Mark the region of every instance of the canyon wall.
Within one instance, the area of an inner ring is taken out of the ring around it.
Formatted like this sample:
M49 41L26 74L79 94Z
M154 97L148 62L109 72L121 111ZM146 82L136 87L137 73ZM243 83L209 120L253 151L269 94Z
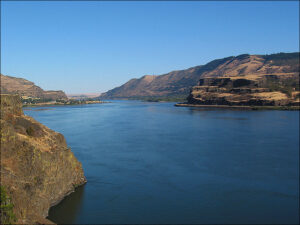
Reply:
M85 183L86 181L81 164L76 158L70 149L67 145L63 135L52 130L30 117L23 114L22 106L20 98L16 95L9 95L1 94L1 184L5 189L13 204L13 210L19 224L40 223L51 223L51 221L45 219L51 206L62 200L65 196L74 191L76 187Z
M223 77L208 77L200 79L198 85L193 87L187 99L189 104L202 105L217 105L240 106L299 106L299 101L300 93L297 87L299 83L299 74L283 74L281 75L266 75Z

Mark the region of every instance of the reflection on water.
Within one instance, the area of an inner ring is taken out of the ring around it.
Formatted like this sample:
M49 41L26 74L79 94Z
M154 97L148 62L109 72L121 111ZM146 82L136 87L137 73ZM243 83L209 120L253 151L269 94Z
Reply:
M82 205L82 201L84 197L84 191L85 185L84 185L77 188L76 188L75 192L72 193L64 198L61 203L55 206L51 207L49 211L49 215L51 215L51 220L56 223L61 224L66 224L75 223L76 219L78 215Z

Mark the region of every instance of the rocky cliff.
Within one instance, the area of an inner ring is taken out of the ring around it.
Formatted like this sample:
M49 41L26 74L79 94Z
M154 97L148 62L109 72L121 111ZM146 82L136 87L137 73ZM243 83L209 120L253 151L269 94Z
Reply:
M223 63L219 65L212 71L207 71L203 73L197 85L192 88L190 94L187 99L189 104L202 105L249 106L299 106L299 53L282 53L262 56L252 55L243 55L236 57L225 59Z
M86 182L82 167L66 144L63 135L52 130L30 117L23 114L20 98L16 95L1 95L1 185L4 187L14 206L13 209L17 219L17 223L21 223L25 224L32 223L52 223L45 219L51 206L62 200L65 196L74 191L75 187Z
M37 86L32 82L22 78L18 78L9 76L6 76L1 74L1 93L4 94L19 94L20 96L38 98L50 100L63 99L67 99L67 98L66 94L62 91L45 91L41 88Z
M154 96L158 97L165 96L175 96L182 95L188 97L190 90L193 86L197 86L199 79L207 77L215 78L220 77L252 76L294 74L299 74L299 53L278 53L280 54L264 55L251 55L245 54L234 57L232 56L221 59L214 60L204 65L194 67L184 70L174 71L167 74L156 76L144 76L138 79L133 79L121 86L113 89L101 95L102 98L129 98L134 97L136 98Z
M190 94L187 99L189 104L204 105L216 105L239 106L299 106L299 99L300 95L299 88L299 74L284 74L280 75L261 75L225 77L209 77L200 79L198 86L193 87Z

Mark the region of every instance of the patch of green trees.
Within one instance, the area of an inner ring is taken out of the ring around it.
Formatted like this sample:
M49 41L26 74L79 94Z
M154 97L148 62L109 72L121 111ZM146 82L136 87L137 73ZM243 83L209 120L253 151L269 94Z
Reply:
M3 224L14 224L16 221L16 217L13 211L13 207L14 207L9 196L8 196L6 191L4 187L0 185L0 206L0 223Z

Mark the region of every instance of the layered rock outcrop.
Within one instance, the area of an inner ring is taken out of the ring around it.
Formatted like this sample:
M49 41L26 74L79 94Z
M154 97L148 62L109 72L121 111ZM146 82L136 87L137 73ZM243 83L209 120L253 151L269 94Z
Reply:
M208 77L200 79L198 85L193 87L190 94L187 99L189 104L204 105L216 105L239 106L299 106L299 99L300 95L299 88L299 74L295 73L288 74L268 75L255 75L224 77Z
M197 66L184 70L173 71L169 73L157 76L151 75L147 75L137 79L132 79L126 83L103 94L99 97L104 99L123 98L138 98L142 99L145 97L160 97L183 96L185 99L189 94L190 89L194 86L197 86L197 82L202 78L232 77L241 76L251 76L274 75L287 74L299 72L299 52L294 53L282 53L267 55L251 55L245 54L237 56L232 56L214 60L204 65Z
M4 186L14 205L14 212L18 220L17 223L51 223L51 221L45 219L51 206L56 204L75 189L79 185L83 185L86 181L81 164L75 157L71 150L67 145L63 135L52 130L30 117L23 114L21 101L17 95L1 95L1 185Z

